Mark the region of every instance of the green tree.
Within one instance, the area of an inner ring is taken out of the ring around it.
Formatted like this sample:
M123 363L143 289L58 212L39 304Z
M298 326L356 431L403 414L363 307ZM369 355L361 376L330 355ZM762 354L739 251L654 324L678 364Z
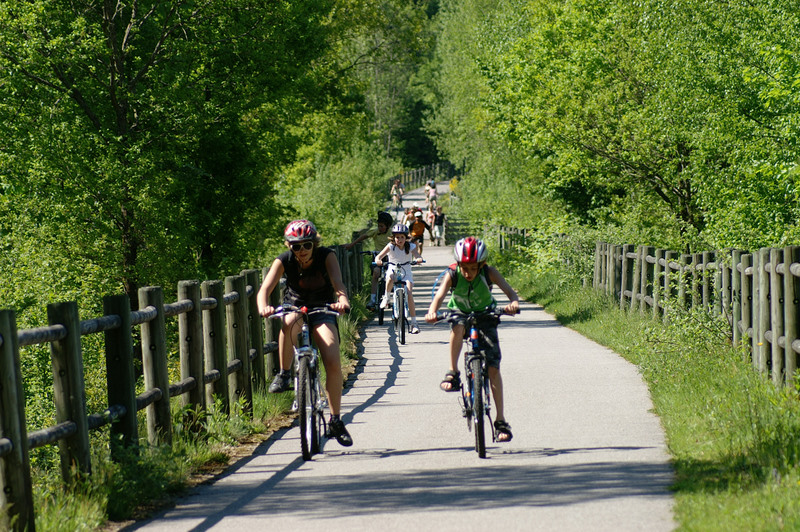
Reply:
M250 0L101 3L77 4L61 0L11 1L0 4L0 190L6 215L31 224L60 242L53 250L30 245L33 256L18 259L46 260L49 252L68 259L73 270L101 270L134 297L139 284L173 282L176 277L214 273L242 262L271 225L273 168L291 159L296 141L287 129L315 106L323 106L334 88L322 59L330 48L329 19L334 2L304 1L265 3ZM17 223L4 226L5 233L20 231Z

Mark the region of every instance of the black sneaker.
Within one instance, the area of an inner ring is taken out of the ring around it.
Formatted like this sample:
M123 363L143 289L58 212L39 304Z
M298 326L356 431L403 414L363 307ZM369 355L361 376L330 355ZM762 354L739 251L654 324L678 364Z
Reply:
M352 438L346 429L342 419L331 419L329 423L328 436L331 437L335 437L339 444L347 447L352 446L353 442Z
M269 393L280 393L286 391L290 389L290 378L291 376L289 372L279 372L274 378L268 389Z

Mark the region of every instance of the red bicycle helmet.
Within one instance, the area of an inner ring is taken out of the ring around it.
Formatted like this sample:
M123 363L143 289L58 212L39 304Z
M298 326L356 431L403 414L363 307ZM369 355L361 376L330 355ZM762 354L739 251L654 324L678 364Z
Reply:
M454 255L457 262L462 263L477 263L484 262L488 256L488 250L485 244L479 239L470 236L460 240L455 244L454 251Z
M292 243L316 239L317 235L317 230L313 223L304 219L291 221L285 228L284 234L286 241Z

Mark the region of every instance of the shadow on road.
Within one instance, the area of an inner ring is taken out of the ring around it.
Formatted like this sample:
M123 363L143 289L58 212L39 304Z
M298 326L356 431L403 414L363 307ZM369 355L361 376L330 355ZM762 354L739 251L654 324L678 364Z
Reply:
M168 516L173 519L203 518L193 531L208 530L229 515L262 517L266 519L293 514L302 515L303 519L326 518L331 515L348 516L365 516L389 512L516 508L528 506L553 507L625 497L663 497L672 477L671 469L667 465L641 462L607 462L518 466L502 465L502 457L472 467L462 467L445 471L422 470L399 473L385 471L378 473L307 478L288 475L303 463L300 457L262 483L236 487L226 494L227 504L222 504L210 513L207 505L187 505ZM388 450L359 454L362 459L384 459L401 454L437 451L433 448L416 451L398 451ZM531 452L549 456L584 451L580 449L535 449L526 451L519 449L514 452ZM464 453L467 448L446 448L438 451ZM261 497L269 489L270 497ZM365 504L352 504L362 500Z

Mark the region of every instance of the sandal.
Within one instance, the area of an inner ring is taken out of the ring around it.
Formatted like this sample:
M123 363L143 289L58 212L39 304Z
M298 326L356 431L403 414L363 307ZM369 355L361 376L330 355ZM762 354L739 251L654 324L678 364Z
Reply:
M443 380L441 381L440 386L441 389L446 392L451 392L460 391L461 387L460 372L451 370L446 373L446 374ZM445 388L445 385L450 385L450 388Z
M502 420L496 420L494 423L494 427L496 431L496 441L500 443L506 443L512 441L513 436L510 425L506 421ZM501 435L505 435L508 437L505 439L500 439L499 436Z

